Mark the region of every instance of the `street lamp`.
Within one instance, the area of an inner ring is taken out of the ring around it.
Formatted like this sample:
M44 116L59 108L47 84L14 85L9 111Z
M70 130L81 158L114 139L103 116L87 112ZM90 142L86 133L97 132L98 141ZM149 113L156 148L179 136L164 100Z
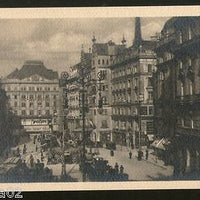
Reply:
M91 79L90 72L85 66L81 66L79 70L79 76L80 78L76 81L81 85L80 94L81 92L81 97L82 121L82 152L81 159L82 177L83 182L87 181L86 180L86 168L85 163L86 157L85 152L86 154L86 113L88 109L88 105L86 103L86 97L87 99L86 92L87 94L86 86L92 85L95 84L101 84L101 80L103 80L104 76L105 75L101 72L98 72L97 76L99 80ZM102 111L103 103L101 95L101 88L100 86L98 92L99 90L98 112L101 113ZM99 83L96 82L99 81Z

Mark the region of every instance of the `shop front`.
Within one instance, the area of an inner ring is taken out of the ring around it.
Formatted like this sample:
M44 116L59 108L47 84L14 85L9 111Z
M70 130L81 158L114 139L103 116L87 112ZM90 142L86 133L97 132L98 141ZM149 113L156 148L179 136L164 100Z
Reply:
M154 141L151 145L151 146L154 150L155 153L158 158L164 161L165 165L168 165L173 163L173 158L171 142L169 139L165 138L160 138L162 139L158 139L154 140Z
M127 145L126 140L127 142L126 131L124 130L116 130L116 128L113 132L113 140L116 144L120 145L125 146Z

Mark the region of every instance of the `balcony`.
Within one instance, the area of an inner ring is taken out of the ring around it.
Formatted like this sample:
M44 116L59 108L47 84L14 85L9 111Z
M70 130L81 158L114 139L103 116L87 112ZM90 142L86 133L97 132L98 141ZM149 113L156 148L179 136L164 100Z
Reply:
M180 134L181 135L189 135L187 136L191 135L196 136L200 136L200 129L188 127L178 126L176 129L176 133Z
M179 104L183 105L186 104L195 104L200 103L200 94L196 94L192 95L178 96L176 98L176 103Z
M184 73L183 69L180 69L178 74L178 78L179 80L184 81L185 77L185 73Z
M194 77L195 75L193 71L192 66L188 66L187 76L192 82L194 79Z
M119 101L114 101L113 105L131 105L131 102L127 100L117 100Z

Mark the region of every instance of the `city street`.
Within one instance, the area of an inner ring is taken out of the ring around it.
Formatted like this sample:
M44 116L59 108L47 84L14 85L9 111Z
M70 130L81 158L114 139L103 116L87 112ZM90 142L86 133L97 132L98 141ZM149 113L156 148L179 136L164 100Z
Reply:
M61 163L57 164L47 164L47 157L46 152L43 152L44 158L44 159L42 162L41 160L40 145L37 141L35 145L33 142L33 140L29 141L31 142L26 143L27 149L27 150L26 154L22 154L24 144L19 146L21 154L22 160L26 160L25 161L28 166L30 166L30 156L32 153L34 160L34 162L37 162L37 158L40 162L44 163L44 167L47 167L52 170L54 176L60 177L61 173L62 166ZM82 179L82 175L80 171L79 170L79 165L75 163L76 164L66 164L66 174L70 176L75 180L79 181ZM38 148L37 153L36 151L36 144Z
M119 166L123 164L124 169L124 173L127 173L129 176L129 180L138 181L154 180L163 179L166 177L171 176L173 173L173 167L169 166L160 166L149 161L144 160L138 161L136 155L137 157L137 153L136 150L134 151L131 159L129 159L129 154L128 156L129 151L124 149L122 150L123 151L119 150L114 151L114 155L112 158L110 155L110 150L102 148L99 149L100 155L98 156L102 157L106 160L108 160L109 164L110 165L114 167L115 163L117 162Z
M113 167L117 161L119 168L122 164L124 168L124 173L127 173L129 176L129 180L134 181L158 180L161 180L166 178L172 176L173 172L173 166L164 166L163 162L159 160L153 160L154 156L150 154L148 160L144 160L138 161L137 156L137 150L132 150L133 154L131 160L129 157L129 151L126 147L120 148L118 147L114 152L114 157L110 156L110 150L103 148L99 148L99 157L103 157L106 160L108 160L108 164ZM27 149L26 154L22 155L22 159L26 162L29 167L30 163L30 155L32 154L34 158L34 163L38 159L42 162L44 163L44 167L47 167L53 171L54 176L60 177L62 167L61 163L57 164L47 164L47 157L44 151L44 160L42 161L41 160L40 146L37 141L34 145L33 140L29 141L31 142L26 143ZM75 180L82 181L82 175L79 169L79 165L75 163L76 164L66 164L66 171L67 175L71 176ZM20 153L23 149L23 145L20 145ZM38 149L36 153L36 144Z

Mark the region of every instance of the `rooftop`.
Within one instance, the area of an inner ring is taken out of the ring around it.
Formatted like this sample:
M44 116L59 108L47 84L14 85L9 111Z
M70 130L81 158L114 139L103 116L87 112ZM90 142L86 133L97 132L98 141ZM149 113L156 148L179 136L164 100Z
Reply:
M17 79L21 80L27 77L29 77L33 75L37 74L47 79L51 80L58 79L58 74L57 72L50 69L47 69L44 65L42 61L32 60L33 61L30 60L26 61L25 62L21 69L16 69L5 78L10 79Z

